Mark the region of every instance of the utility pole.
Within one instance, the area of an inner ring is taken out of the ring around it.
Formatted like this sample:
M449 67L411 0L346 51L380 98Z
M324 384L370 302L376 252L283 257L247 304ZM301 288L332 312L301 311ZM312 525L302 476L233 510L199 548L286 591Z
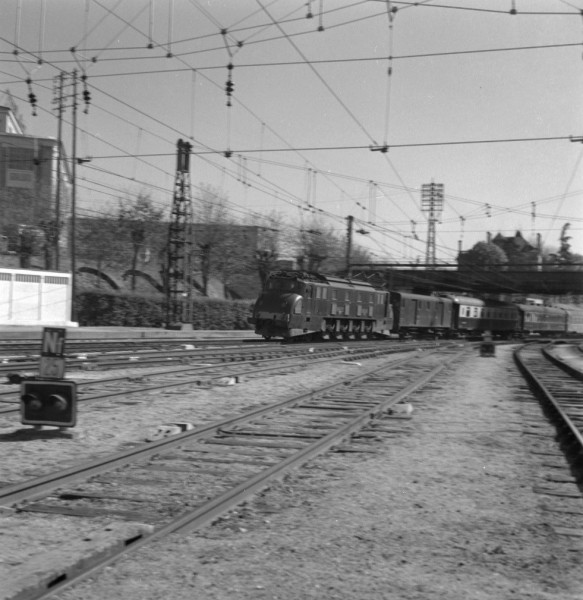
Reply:
M352 245L353 225L354 217L350 215L347 218L348 225L347 226L347 236L346 259L346 277L350 279L351 273L351 253Z
M59 242L63 220L61 216L62 206L62 166L63 162L62 151L62 128L63 114L66 108L72 108L72 145L71 168L71 197L70 212L69 241L72 305L72 320L76 321L76 309L75 305L76 289L76 165L89 162L89 158L77 159L77 117L78 101L77 97L79 76L75 69L72 73L61 72L56 83L56 96L52 101L57 105L58 119L58 145L55 199L54 242L55 259L56 269L60 268L60 253ZM85 113L87 113L90 102L90 94L87 88L87 77L84 73L80 78L83 83L83 100L85 104Z
M76 306L75 302L76 296L76 167L77 159L76 154L77 150L76 146L77 130L77 72L75 69L72 74L73 86L73 91L72 100L73 98L72 111L73 116L72 125L72 175L71 198L71 231L70 250L71 264L72 320L76 322Z
M190 143L179 139L177 145L177 162L172 209L169 228L168 252L167 287L167 310L166 327L174 329L181 325L188 324L192 325L192 260L193 238L191 190L189 161L192 147Z
M426 264L434 265L436 261L436 229L435 225L439 218L443 209L444 185L432 182L431 184L423 184L421 191L421 207L423 212L428 213L428 230L426 254Z
M60 215L61 207L60 203L61 197L61 171L62 149L62 128L63 112L64 108L63 103L64 72L61 72L58 77L58 94L56 101L58 105L57 109L58 113L57 160L57 177L55 195L55 226L54 241L55 267L58 272L60 265L60 250L59 246L60 240L60 232L61 222Z

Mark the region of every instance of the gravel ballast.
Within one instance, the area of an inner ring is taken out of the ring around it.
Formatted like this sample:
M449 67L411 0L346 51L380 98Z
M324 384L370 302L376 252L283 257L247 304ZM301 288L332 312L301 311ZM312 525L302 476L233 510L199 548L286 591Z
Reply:
M570 474L554 440L554 428L546 422L537 403L531 400L512 362L511 347L502 346L493 358L480 357L476 351L442 373L435 382L409 399L414 409L411 418L387 422L395 425L369 443L353 445L362 452L331 452L299 469L205 529L186 536L175 536L148 546L57 597L67 600L117 598L128 600L161 599L333 599L542 599L570 600L583 598L583 538L563 533L583 523L583 502L572 498L566 505L561 498L536 492L554 474ZM237 386L240 396L268 394L265 381L250 381ZM308 366L301 372L276 377L290 387L309 382L312 371Z

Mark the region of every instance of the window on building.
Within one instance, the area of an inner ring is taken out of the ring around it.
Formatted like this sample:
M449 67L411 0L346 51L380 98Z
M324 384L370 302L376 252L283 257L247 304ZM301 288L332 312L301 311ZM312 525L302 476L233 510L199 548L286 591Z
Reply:
M26 148L8 147L8 158L6 168L6 187L23 188L32 188L34 185L34 149Z

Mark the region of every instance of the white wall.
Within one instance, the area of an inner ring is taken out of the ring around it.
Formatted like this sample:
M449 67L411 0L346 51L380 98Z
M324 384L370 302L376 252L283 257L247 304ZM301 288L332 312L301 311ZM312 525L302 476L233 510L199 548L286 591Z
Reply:
M32 325L55 326L71 326L75 325L71 320L72 297L71 292L71 275L67 273L49 272L43 271L0 268L0 325Z

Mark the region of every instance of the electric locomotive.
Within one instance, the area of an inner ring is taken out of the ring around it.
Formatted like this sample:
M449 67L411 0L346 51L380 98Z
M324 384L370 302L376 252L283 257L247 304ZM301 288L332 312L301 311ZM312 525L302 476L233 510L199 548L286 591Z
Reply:
M348 338L353 335L357 339L363 336L371 338L389 334L392 326L392 312L388 292L376 288L369 283L300 271L278 271L270 274L263 291L257 300L252 310L252 316L247 320L255 326L255 332L267 339L274 337L282 337L287 340L300 340Z

